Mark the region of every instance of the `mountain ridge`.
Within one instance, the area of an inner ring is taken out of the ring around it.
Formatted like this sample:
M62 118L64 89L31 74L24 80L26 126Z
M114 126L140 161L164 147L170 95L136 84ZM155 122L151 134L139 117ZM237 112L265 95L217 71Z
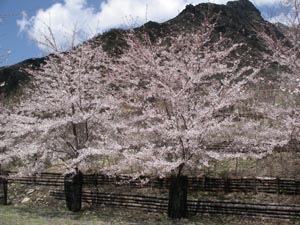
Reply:
M202 3L195 6L189 5L175 17L163 23L158 23L150 21L143 25L134 29L137 32L147 32L152 41L160 37L165 37L177 32L186 32L186 35L202 23L204 22L215 23L215 31L210 38L213 46L214 41L223 36L232 39L233 43L247 43L249 56L240 65L254 65L260 60L262 52L269 51L261 40L258 39L257 29L263 29L275 38L284 39L285 37L277 27L263 19L258 9L248 0L229 1L226 5L221 5L210 3ZM2 84L0 88L0 93L7 95L12 93L24 84L30 80L30 76L21 69L32 65L38 68L45 60L48 56L36 59L32 58L10 66L0 68L0 83ZM111 52L112 56L122 54L122 48L126 47L126 41L122 40L122 36L126 30L117 29L113 29L86 41L85 43L98 45L98 40L100 40L105 51ZM238 57L238 52L231 57ZM241 49L238 51L243 51L246 49Z

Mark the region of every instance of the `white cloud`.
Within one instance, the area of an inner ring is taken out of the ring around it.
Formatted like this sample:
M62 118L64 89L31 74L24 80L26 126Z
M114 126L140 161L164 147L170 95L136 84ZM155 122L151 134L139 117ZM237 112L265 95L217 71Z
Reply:
M299 24L299 22L297 18L297 14L296 14L292 11L287 11L289 12L284 12L278 13L278 14L274 16L269 19L268 20L273 23L281 23L287 26L291 27L295 26Z
M23 11L22 14L23 19L22 20L18 20L17 23L17 24L19 27L19 31L22 32L26 30L26 27L30 25L30 24L27 18L28 18L27 15L27 13Z
M91 24L89 20L94 20L97 15L98 14L94 14L93 9L85 6L86 0L65 0L65 4L60 4L58 3L53 5L49 8L45 10L39 10L34 17L28 18L26 14L23 14L23 18L17 21L20 31L25 31L31 39L37 41L39 48L46 51L52 50L43 44L48 42L52 42L56 42L58 48L67 46L71 45L74 30L75 31L85 34L90 33L96 29L95 25ZM73 40L78 43L81 40Z
M276 3L280 1L283 1L281 0L251 0L252 3L259 6L260 5L268 5Z
M110 0L102 1L101 5L99 0L98 10L87 5L88 0L64 0L64 4L56 3L46 10L40 9L35 16L30 18L24 13L22 19L17 21L20 31L28 34L29 38L38 41L38 47L43 50L48 51L49 49L42 44L48 37L51 41L54 38L58 47L65 47L70 45L74 30L81 34L80 38L74 41L77 43L83 39L89 38L97 33L102 32L110 28L126 26L135 24L139 25L148 20L162 22L176 16L188 4L196 4L208 1L202 0ZM274 3L274 0L252 0L255 5L270 3ZM228 0L210 0L209 2L220 4L225 4ZM52 34L48 31L50 26Z
M281 13L275 16L270 18L269 21L273 23L277 23L279 22L288 26L289 26L293 25L294 21L294 17L295 18L293 14L289 13L288 14L284 13Z
M269 6L264 8L264 10L263 14L264 18L273 23L275 23L279 22L288 26L292 26L297 22L296 17L297 19L297 9L294 8L293 1L295 0L274 0L274 4L270 5ZM299 4L298 7L300 6Z

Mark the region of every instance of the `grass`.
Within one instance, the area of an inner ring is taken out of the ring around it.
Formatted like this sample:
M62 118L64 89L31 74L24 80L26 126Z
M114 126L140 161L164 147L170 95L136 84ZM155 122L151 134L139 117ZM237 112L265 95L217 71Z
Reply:
M140 224L130 220L126 214L122 215L120 214L118 215L114 213L104 210L104 212L98 212L90 210L83 210L82 212L76 213L69 212L62 208L49 209L49 208L38 207L10 206L0 207L0 224L3 225L86 225L119 224L121 225L126 224Z
M22 204L18 205L0 206L0 225L243 225L263 225L270 224L274 225L278 224L283 225L299 224L300 220L276 220L265 218L254 218L248 217L226 216L228 217L212 215L213 216L205 215L200 215L194 216L188 219L176 220L168 219L166 215L119 209L103 208L96 210L85 208L79 213L73 213L68 211L63 207L45 207L29 206Z
M92 217L88 217L80 214L78 215L56 210L44 208L35 208L23 207L6 206L4 207L0 207L0 224L3 225L84 225L82 224L90 225L97 224L101 225L106 223Z

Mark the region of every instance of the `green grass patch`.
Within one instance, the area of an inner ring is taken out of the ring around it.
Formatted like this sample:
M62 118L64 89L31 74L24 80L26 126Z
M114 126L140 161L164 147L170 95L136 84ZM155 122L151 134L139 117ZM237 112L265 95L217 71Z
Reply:
M31 207L24 205L9 205L7 206L0 206L0 225L105 225L154 225L225 225L253 225L278 224L285 225L298 224L299 220L297 218L289 220L277 220L265 218L237 217L239 216L203 215L197 215L193 216L188 219L174 220L169 219L165 214L156 214L144 212L129 210L106 208L100 208L96 210L85 208L80 213L72 213L61 207L52 208L48 207Z

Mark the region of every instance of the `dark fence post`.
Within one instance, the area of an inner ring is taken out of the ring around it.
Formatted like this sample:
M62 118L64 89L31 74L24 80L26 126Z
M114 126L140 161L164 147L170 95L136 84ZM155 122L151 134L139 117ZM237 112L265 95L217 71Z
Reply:
M252 178L254 179L253 182L253 191L256 195L257 191L257 183L256 185L257 181L256 177Z
M64 185L66 200L66 205L69 210L73 212L77 212L81 210L81 198L82 192L83 176L81 172L76 167L75 172L71 173L65 175L64 180Z
M92 205L95 206L97 206L98 202L98 196L97 198L98 188L98 174L94 173L93 178L93 187L91 191L92 200L90 201L92 201ZM104 180L103 178L103 174L102 176L102 180Z
M168 217L173 218L185 218L187 215L187 185L188 181L187 176L182 176L176 177L178 176L172 176L170 185L169 190L169 194L168 213Z
M3 205L8 205L8 200L7 202L8 196L8 183L7 179L4 179L3 185L4 193L4 198Z
M230 188L231 184L230 178L226 177L224 179L223 177L224 185L224 192L226 193L230 193L231 191L231 186Z
M158 184L158 187L162 189L163 188L163 184L164 180L163 178L159 178L158 176L157 180Z
M203 190L205 193L206 189L206 175L204 175L203 178Z
M278 177L276 177L276 181L277 189L276 187L277 195L279 195L281 191L280 188L280 178Z
M8 204L7 199L8 184L7 179L3 178L0 177L0 204L2 205L6 205Z

